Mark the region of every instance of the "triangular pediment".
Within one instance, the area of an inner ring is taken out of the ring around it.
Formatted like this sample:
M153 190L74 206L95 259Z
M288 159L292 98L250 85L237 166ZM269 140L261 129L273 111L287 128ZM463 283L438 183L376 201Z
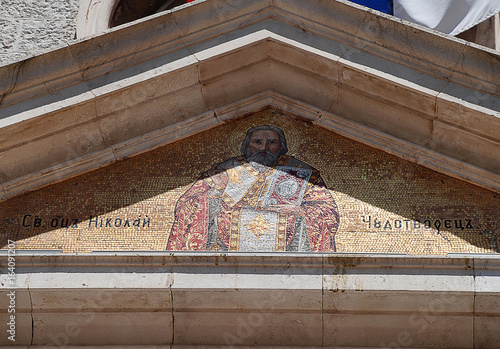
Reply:
M498 195L357 142L312 124L309 120L273 108L266 108L194 135L142 154L3 202L0 206L2 230L10 232L4 239L15 240L19 249L60 250L65 253L88 253L96 251L161 251L170 250L208 251L390 253L418 255L442 255L448 253L480 253L497 252L495 222L498 217ZM282 130L286 149L278 160L274 159L265 172L252 163L252 158L244 159L241 152L248 129L268 124Z
M28 345L179 345L330 346L365 347L387 343L420 347L495 346L498 296L498 235L500 179L499 53L443 35L344 1L305 0L200 1L128 24L51 52L0 68L0 234L6 259L3 288L15 287L17 301L8 308L16 307L17 343ZM240 156L246 131L261 124L281 128L289 148L269 167L254 166Z
M342 2L303 1L251 1L232 7L218 0L199 3L134 23L47 54L1 68L2 81L8 82L4 88L1 109L1 196L8 198L113 163L211 128L250 112L269 106L291 112L324 128L438 171L496 191L500 189L498 156L500 127L498 120L499 101L497 76L499 55L493 51L481 49Z

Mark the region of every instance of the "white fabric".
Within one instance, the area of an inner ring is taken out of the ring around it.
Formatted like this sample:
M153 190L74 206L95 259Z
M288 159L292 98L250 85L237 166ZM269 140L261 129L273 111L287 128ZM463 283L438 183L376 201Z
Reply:
M452 35L456 35L468 29L494 15L500 11L500 0L394 0L394 15L397 17Z

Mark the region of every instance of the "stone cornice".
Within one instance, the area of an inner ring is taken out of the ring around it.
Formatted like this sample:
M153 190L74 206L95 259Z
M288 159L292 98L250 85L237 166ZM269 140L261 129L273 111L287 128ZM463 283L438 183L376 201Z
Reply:
M213 0L199 1L180 9L153 16L32 59L0 68L0 80L8 82L1 91L0 114L0 200L88 171L210 128L252 109L273 106L313 120L319 125L349 136L356 134L357 140L450 175L495 191L500 191L500 165L497 155L500 151L499 90L497 79L500 67L500 56L497 52L443 36L387 16L339 1L270 1L234 2ZM290 107L281 101L292 101Z
M423 257L400 255L356 254L254 254L236 253L100 252L82 255L72 255L42 252L19 251L15 256L16 270L16 306L18 343L35 345L169 345L264 346L269 345L323 347L384 347L394 342L412 340L405 347L433 347L466 348L494 346L500 338L497 330L500 264L498 255L458 255ZM2 284L7 285L6 258L1 258ZM243 336L242 321L248 324L253 336ZM2 302L8 302L8 297L2 297ZM75 325L68 329L69 320ZM1 292L8 292L6 285Z

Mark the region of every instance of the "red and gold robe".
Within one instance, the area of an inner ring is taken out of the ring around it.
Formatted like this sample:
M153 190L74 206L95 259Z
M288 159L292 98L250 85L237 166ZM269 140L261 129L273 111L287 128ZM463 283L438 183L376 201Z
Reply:
M179 199L175 209L175 220L168 241L167 250L204 250L253 251L259 251L259 239L263 240L263 251L296 251L335 252L335 236L339 223L339 214L334 200L317 171L306 164L292 157L282 155L274 165L261 174L241 157L233 158L214 167L216 171L207 171ZM304 215L274 213L256 209L257 202L271 170L275 167L283 165L313 170L300 204ZM253 242L249 244L241 240L243 235L243 240L251 238ZM249 215L253 219L249 224ZM266 229L274 229L270 233ZM247 224L242 223L246 219Z

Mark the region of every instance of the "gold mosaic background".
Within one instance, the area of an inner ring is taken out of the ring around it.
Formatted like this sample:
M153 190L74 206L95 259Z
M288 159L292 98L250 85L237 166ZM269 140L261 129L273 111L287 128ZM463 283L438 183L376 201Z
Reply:
M239 154L239 148L246 131L254 125L265 124L277 125L285 131L290 149L288 153L318 169L337 203L340 216L340 224L336 237L337 252L362 252L428 254L499 252L498 227L500 200L497 194L440 174L340 136L273 110L265 110L158 149L86 174L0 203L1 246L5 247L8 239L17 240L17 249L59 249L66 253L79 253L103 250L165 250L173 219L173 212L177 200L202 173L214 165Z

